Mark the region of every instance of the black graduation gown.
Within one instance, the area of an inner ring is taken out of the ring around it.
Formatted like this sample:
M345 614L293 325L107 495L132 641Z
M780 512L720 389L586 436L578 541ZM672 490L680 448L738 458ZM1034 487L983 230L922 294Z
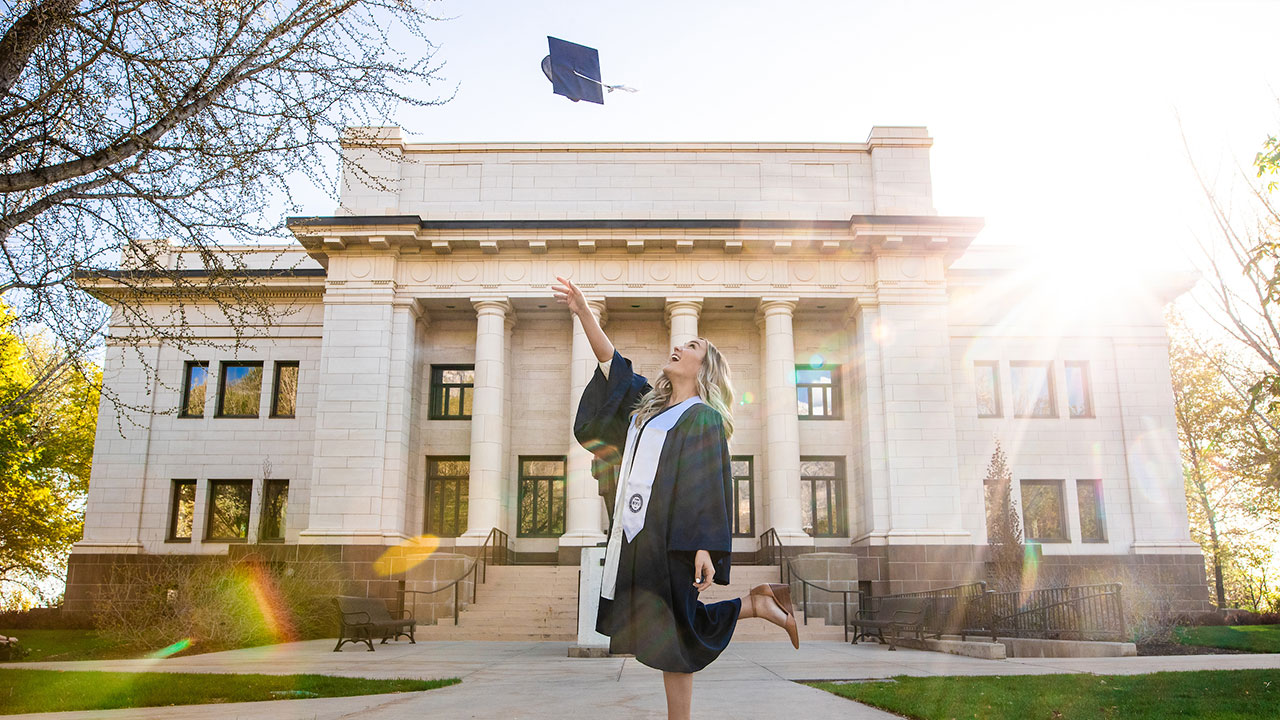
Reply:
M677 423L669 430L660 455L643 529L629 542L623 537L614 599L600 598L596 631L609 636L611 653L630 653L647 666L670 672L697 672L715 659L728 645L741 610L739 598L706 605L698 601L698 590L693 586L695 553L700 549L709 551L715 568L714 584L726 585L730 581L732 474L726 436L719 413L703 402L686 409ZM631 411L650 386L644 378L634 373L630 362L615 351L607 380L598 368L581 398L575 424L575 438L600 460L592 466L617 477Z

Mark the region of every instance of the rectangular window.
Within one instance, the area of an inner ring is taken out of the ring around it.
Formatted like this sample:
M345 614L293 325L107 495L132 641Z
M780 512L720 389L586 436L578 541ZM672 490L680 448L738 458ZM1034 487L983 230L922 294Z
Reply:
M840 419L839 367L835 366L796 365L797 402L798 414L801 419Z
M1021 480L1021 487L1023 514L1023 523L1025 538L1028 542L1068 542L1065 507L1063 493L1063 484L1061 480Z
M801 480L802 524L805 531L813 537L842 537L846 534L843 509L844 483L844 457L802 457L800 467Z
M1077 495L1080 520L1082 542L1089 543L1102 543L1107 542L1105 513L1102 496L1102 481L1098 479L1082 479L1077 481Z
M1070 417L1076 418L1093 417L1094 414L1092 404L1087 361L1065 362L1065 371L1069 412Z
M1050 363L1010 362L1011 380L1013 388L1014 417L1048 418L1057 416L1054 389Z
M1002 417L1002 413L999 380L998 362L992 361L981 361L974 364L975 382L978 418Z
M272 403L270 416L274 418L294 418L296 413L296 402L299 365L297 361L275 363L275 375L273 385Z
M289 480L267 479L264 483L263 498L260 510L260 527L258 541L263 542L284 541L287 524L287 513Z
M427 472L426 533L439 537L459 537L466 529L468 509L469 460L467 456L429 457L427 461Z
M213 542L242 542L247 541L252 491L252 480L210 480L209 485L209 504L205 534L205 540Z
M754 537L754 508L753 460L752 456L733 456L731 461L732 467L734 498L734 525L732 534L736 537Z
M566 518L566 458L562 456L520 456L518 537L558 537L564 533Z
M184 375L182 391L182 399L179 416L185 418L196 418L203 417L205 405L209 363L205 361L187 361L184 367Z
M249 418L258 418L260 404L263 370L263 362L222 362L219 385L217 416L222 417Z
M196 480L173 480L170 513L168 542L190 542L192 538L195 513Z
M474 365L432 365L430 419L470 419L474 389Z

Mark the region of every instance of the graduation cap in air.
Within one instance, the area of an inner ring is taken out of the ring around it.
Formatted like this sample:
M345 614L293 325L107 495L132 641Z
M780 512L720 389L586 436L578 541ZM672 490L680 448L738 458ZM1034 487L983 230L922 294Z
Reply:
M544 73L553 85L553 92L566 97L575 102L581 100L604 105L603 90L619 90L635 93L635 89L622 85L607 85L601 82L599 55L596 49L548 36L549 53L542 61L541 66Z

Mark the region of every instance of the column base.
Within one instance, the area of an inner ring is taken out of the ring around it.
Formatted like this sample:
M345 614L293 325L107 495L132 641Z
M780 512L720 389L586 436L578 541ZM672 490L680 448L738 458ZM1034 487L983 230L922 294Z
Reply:
M455 539L455 547L478 547L483 545L489 537L492 531L492 528L481 530L469 530Z
M558 545L562 548L570 547L574 548L591 547L607 542L608 536L601 532L577 532L573 533L566 533L560 536Z
M814 547L815 543L814 538L800 529L789 529L775 528L776 534L784 547Z

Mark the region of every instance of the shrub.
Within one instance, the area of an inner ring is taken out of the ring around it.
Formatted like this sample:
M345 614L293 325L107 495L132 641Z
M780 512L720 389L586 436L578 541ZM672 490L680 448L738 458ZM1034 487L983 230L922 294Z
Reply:
M101 634L128 647L144 650L172 647L175 653L195 644L206 650L251 646L331 635L336 624L330 599L341 588L341 579L333 565L318 562L269 563L254 554L233 562L225 558L157 558L154 563L118 565L99 602L95 619Z

